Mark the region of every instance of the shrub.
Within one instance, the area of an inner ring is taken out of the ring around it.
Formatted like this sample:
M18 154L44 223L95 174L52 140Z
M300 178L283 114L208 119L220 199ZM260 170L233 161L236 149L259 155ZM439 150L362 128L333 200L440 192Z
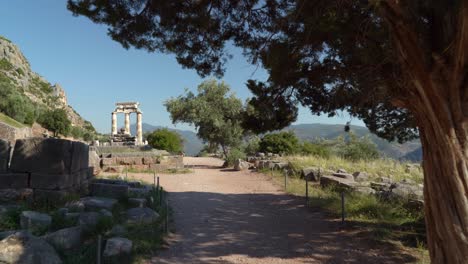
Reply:
M302 154L309 155L320 156L318 157L329 158L331 154L331 153L330 149L326 146L318 143L304 142L301 149Z
M255 136L251 138L247 140L247 141L244 148L244 152L249 155L253 155L258 152L259 152L260 148L260 139L256 136Z
M148 143L154 148L174 153L181 152L183 148L182 139L180 135L176 132L169 130L165 128L163 129L158 129L154 131L147 136Z
M292 154L300 152L300 144L298 139L293 132L289 131L290 132L284 132L268 134L263 137L260 141L259 145L260 151L265 152L269 152L281 154Z
M376 146L368 137L358 138L351 134L350 133L350 138L348 142L341 145L337 150L337 154L342 157L346 159L354 161L361 160L371 160L379 158L379 153Z
M236 160L241 159L245 160L246 159L246 155L242 150L237 148L234 148L230 150L226 158L228 165L232 166Z
M50 130L53 132L55 137L58 137L59 134L66 136L67 136L70 131L71 125L71 121L69 120L67 115L64 109L56 109L54 110L48 110L44 111L38 119L38 121L41 125Z

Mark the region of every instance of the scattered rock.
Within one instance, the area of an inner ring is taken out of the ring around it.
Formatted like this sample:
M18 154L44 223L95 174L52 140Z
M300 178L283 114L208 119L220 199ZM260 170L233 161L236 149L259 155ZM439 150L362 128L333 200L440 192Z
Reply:
M393 193L400 198L405 199L416 199L423 200L423 190L418 187L418 186L405 183L397 183L392 190L392 194Z
M361 182L366 181L370 180L369 179L369 177L367 173L365 172L357 172L353 173L353 174L355 181Z
M78 212L72 212L70 213L66 213L65 215L65 219L71 221L77 221L80 215L80 213Z
M112 236L122 236L126 234L127 234L127 229L122 225L114 225L110 231L109 230L109 235Z
M121 237L114 237L107 240L103 254L104 259L105 258L119 258L123 257L127 257L130 255L132 248L133 244L131 240ZM121 263L120 260L119 263Z
M344 169L339 169L338 168L337 173L346 173L348 172Z
M76 201L67 202L65 206L69 209L69 212L83 212L85 209L85 205L82 200L86 198L86 197Z
M346 173L333 173L332 175L336 177L342 178L345 179L352 181L354 181L354 176L350 174Z
M69 209L65 207L63 208L59 208L57 211L58 214L62 216L65 216L69 211Z
M234 163L234 170L238 171L249 170L247 169L251 166L250 165L248 162L244 161L241 159L237 159Z
M101 216L99 213L95 212L84 212L79 215L78 221L79 227L80 225L83 229L83 231L89 231L94 229L97 225Z
M90 150L89 153L89 166L92 168L93 172L94 177L95 176L99 174L101 170L100 165L100 161L101 163L99 156L95 150Z
M145 207L147 203L147 200L143 198L130 198L128 201L130 205L130 206L135 207Z
M141 208L132 208L128 210L127 211L126 216L127 214L127 223L132 224L147 224L155 222L159 217L159 214L157 213L153 210L149 208L145 207Z
M91 211L97 211L103 209L109 210L111 211L118 202L116 199L103 197L89 196L88 197L84 197L80 199L80 201L83 205L86 210Z
M381 177L379 178L380 182L384 183L388 183L391 184L392 182L392 180L388 177Z
M105 209L101 209L99 212L102 216L112 218L113 216L112 212L108 211L110 210Z
M301 172L301 177L310 181L314 181L318 182L319 181L322 174L322 172L320 168L314 167L306 167L308 168L303 168Z
M375 190L370 187L362 186L357 186L352 189L356 192L364 194L369 194L367 195L375 194L376 192Z
M24 229L28 230L32 232L39 232L48 230L51 224L52 220L52 218L47 214L40 213L35 211L23 211L20 216L20 225L22 229Z
M60 250L67 250L77 248L81 245L82 239L82 228L78 226L77 227L73 227L62 229L52 233L42 236L42 238L52 245L55 249Z
M0 241L0 263L17 264L17 263L26 264L61 264L62 262L53 247L43 240L32 235L26 232L17 232Z
M344 178L333 176L332 176L325 175L320 178L320 185L323 187L327 187L332 186L341 187L347 189L352 189L355 185L356 184L354 181Z
M147 197L152 189L152 188L148 186L144 186L143 188L130 188L128 189L128 193L129 197L136 198L143 198Z
M285 163L281 162L279 163L275 163L274 165L274 169L276 170L280 170L287 169L289 165L287 164L289 163Z

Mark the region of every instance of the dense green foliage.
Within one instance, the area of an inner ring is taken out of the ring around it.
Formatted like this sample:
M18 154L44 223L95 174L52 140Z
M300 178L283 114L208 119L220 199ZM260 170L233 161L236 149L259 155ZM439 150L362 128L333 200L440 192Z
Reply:
M165 128L161 129L158 129L147 135L146 139L148 140L148 144L154 148L161 150L165 150L172 153L180 153L183 149L183 144L181 136L177 132L171 131Z
M245 153L242 149L238 148L234 148L230 150L226 158L226 161L229 166L230 166L234 165L235 161L240 159L245 160L246 160L246 156L247 157Z
M336 151L338 155L346 159L355 161L360 160L370 160L379 158L379 153L376 146L368 137L358 138L351 134L348 142L343 141L336 147Z
M65 110L61 109L56 109L52 110L48 110L42 113L38 119L38 123L39 123L44 127L54 133L54 137L58 137L60 135L66 136L69 134L71 127L71 123L67 116Z
M173 123L179 122L192 124L196 127L198 136L204 141L221 147L226 157L230 148L238 146L241 142L244 131L241 126L242 120L243 108L242 101L232 94L228 85L223 82L218 82L215 80L209 80L201 83L198 87L196 95L191 92L187 91L185 95L175 98L171 98L164 103L170 115Z
M26 96L18 91L10 79L4 74L0 71L0 111L4 113L19 122L30 125L35 121L36 117L36 108L32 101Z
M303 143L301 147L301 153L305 155L310 155L317 156L325 158L327 158L331 156L331 151L329 147L323 144L318 143L306 142L308 141L304 142Z
M293 132L281 132L275 133L265 135L261 140L259 144L259 148L261 152L269 153L268 152L280 154L285 155L298 153L300 150L300 144L298 139Z

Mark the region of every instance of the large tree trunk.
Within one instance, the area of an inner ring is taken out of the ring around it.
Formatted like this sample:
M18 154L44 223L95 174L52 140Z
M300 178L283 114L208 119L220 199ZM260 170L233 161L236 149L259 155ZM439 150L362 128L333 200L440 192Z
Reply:
M448 122L437 123L426 123L424 127L420 125L421 140L423 147L424 189L426 224L429 253L433 263L468 263L468 163L466 137L468 130L461 131L461 135L457 133L456 125L446 126ZM459 139L459 137L465 138L463 144ZM447 121L452 117L447 116Z
M449 9L438 22L455 21L457 25L444 24L447 42L441 42L444 49L427 52L428 43L421 43L402 5L404 1L386 0L381 6L382 15L388 22L399 60L405 73L405 80L408 85L407 90L395 91L395 102L410 110L415 117L420 133L423 150L425 212L428 244L432 263L468 264L468 0L462 1L458 9ZM442 36L436 34L430 39L437 42Z

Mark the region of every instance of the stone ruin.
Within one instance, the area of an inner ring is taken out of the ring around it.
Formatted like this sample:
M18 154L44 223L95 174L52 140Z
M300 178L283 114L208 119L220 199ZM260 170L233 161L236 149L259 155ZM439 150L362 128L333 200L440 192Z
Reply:
M8 141L0 139L0 202L6 202L24 200L29 202L42 200L57 201L65 199L71 195L86 195L88 192L88 186L90 181L93 176L93 168L89 166L89 149L88 145L84 143L60 139L50 138L28 138L26 139L17 139L13 149Z
M139 102L120 102L116 104L116 109L111 113L112 117L111 138L111 145L144 145L143 139L142 124L142 113L139 108ZM130 113L137 113L137 133L136 137L131 135L130 128ZM117 131L117 113L125 113L125 123L123 128Z
M162 172L171 169L184 169L183 157L179 155L170 156L168 152L159 150L152 149L151 147L145 146L114 147L108 147L102 146L100 147L93 147L99 154L101 168L104 172L123 173L125 169L130 169L138 171L147 171Z

